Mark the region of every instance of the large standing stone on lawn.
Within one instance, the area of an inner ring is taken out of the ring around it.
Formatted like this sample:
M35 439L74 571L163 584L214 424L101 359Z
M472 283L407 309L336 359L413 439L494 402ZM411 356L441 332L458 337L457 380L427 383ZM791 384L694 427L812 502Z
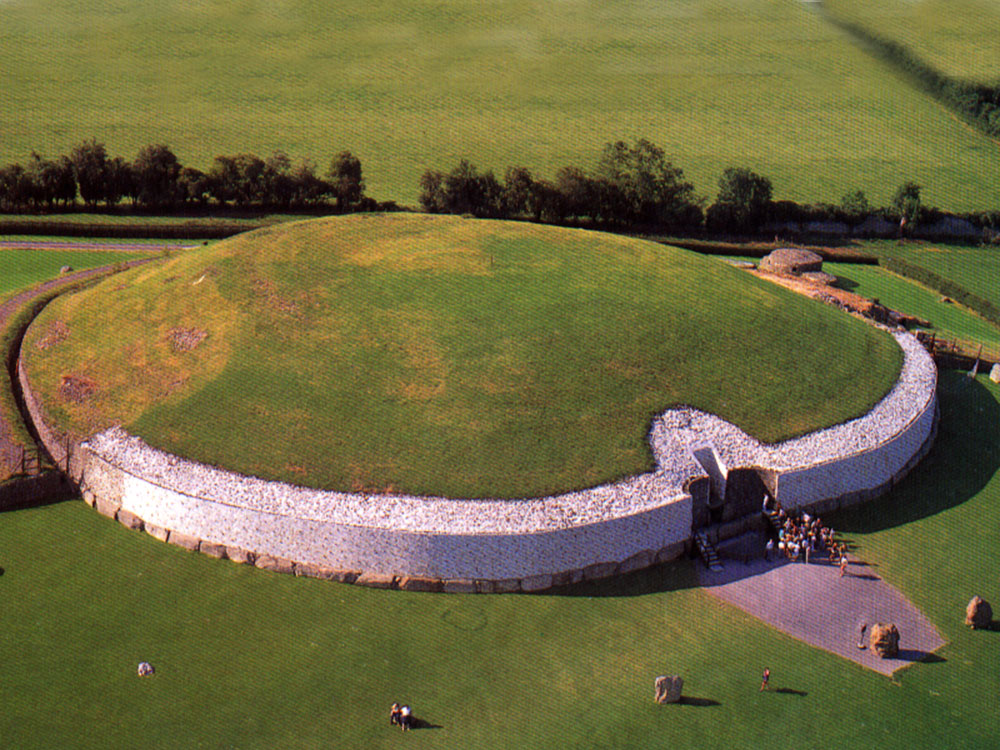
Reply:
M992 609L989 603L978 596L974 596L967 606L966 613L965 624L976 629L982 629L987 628L991 625L993 616Z
M683 679L679 676L661 676L656 679L655 684L655 701L660 704L667 703L676 703L680 701L683 687Z
M870 630L869 647L882 658L889 658L898 656L899 646L899 633L895 624L875 623Z
M990 380L994 383L1000 384L1000 363L995 363L992 367L989 376Z

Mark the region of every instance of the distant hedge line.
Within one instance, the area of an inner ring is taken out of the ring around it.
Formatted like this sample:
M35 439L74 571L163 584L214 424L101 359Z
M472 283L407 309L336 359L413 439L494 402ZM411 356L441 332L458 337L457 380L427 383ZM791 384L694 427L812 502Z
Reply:
M923 89L966 118L987 134L994 137L1000 136L1000 84L991 86L957 80L937 70L923 60L905 45L872 32L862 25L827 15L830 21L865 43L875 54L907 75Z
M954 282L922 267L897 258L883 258L880 264L891 271L919 282L965 306L975 311L994 324L1000 326L1000 307L970 292Z
M267 224L231 223L182 225L152 224L119 225L115 224L0 220L0 235L24 235L47 236L123 238L142 239L222 239L239 233L261 228Z

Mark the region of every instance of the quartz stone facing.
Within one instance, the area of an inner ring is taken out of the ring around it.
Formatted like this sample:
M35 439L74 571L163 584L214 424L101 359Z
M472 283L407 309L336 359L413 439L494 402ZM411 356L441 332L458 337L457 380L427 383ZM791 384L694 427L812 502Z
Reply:
M236 474L161 452L119 428L109 429L70 449L70 473L90 506L128 526L189 549L275 571L386 588L463 593L531 592L636 570L679 557L691 547L692 525L691 481L707 475L691 453L691 446L711 444L728 467L758 467L772 472L776 497L787 508L830 509L876 496L898 481L929 449L937 427L936 370L932 360L916 339L905 332L892 332L905 354L901 375L891 392L861 418L775 445L764 445L717 416L686 407L669 408L655 420L649 436L657 464L652 472L584 490L531 500L476 500L320 491ZM28 409L49 450L65 455L67 441L46 425L22 367L18 370Z

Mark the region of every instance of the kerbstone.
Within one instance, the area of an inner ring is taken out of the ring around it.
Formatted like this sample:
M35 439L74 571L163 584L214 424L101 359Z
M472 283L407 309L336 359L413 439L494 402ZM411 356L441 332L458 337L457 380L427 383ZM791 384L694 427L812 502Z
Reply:
M367 572L363 572L353 581L357 585L382 589L389 589L394 588L396 581L396 577L391 574L384 574Z
M255 567L265 570L287 574L294 573L294 562L277 556L265 555L257 555L254 561Z
M95 499L94 508L101 514L110 518L114 519L117 513L120 508L119 504L98 495Z
M521 579L521 589L525 592L531 592L544 591L553 587L553 576L546 574L538 574L540 575L529 576Z
M443 590L445 593L460 594L471 594L478 593L476 582L470 579L453 579L443 581Z
M202 541L200 545L199 551L204 554L220 559L224 559L226 556L226 546L222 544L212 543L213 542Z
M119 509L117 516L117 520L123 525L132 530L142 530L143 526L143 520L131 512L124 509Z
M145 532L163 542L167 542L170 533L168 529L149 523L145 523L144 528Z
M197 537L180 532L171 530L167 541L172 544L179 546L190 551L197 551L200 545L200 541Z

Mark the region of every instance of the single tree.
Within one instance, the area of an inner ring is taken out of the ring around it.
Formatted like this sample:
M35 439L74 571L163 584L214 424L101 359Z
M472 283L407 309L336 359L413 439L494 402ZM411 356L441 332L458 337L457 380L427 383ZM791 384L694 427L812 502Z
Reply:
M92 207L99 201L106 198L108 173L108 159L105 146L93 138L89 141L85 141L73 148L69 157L73 167L74 176L79 189L80 195L87 205Z
M683 171L666 159L664 151L646 139L639 139L631 147L622 141L606 144L598 163L597 177L609 184L603 191L606 197L604 212L606 220L621 224L655 224L677 227L691 215L691 207L699 207L702 201L695 196L693 184L684 180Z
M871 207L864 193L860 190L855 190L844 195L841 200L840 207L844 214L850 221L859 222L865 219L871 212Z
M772 195L772 185L769 179L745 168L727 168L719 179L719 191L715 205L709 211L715 218L715 223L723 219L726 225L717 227L740 231L750 231L758 228L766 218Z
M900 216L900 224L901 230L907 226L918 221L921 213L921 187L913 181L907 181L898 187L892 200L892 204Z
M421 177L419 183L420 190L418 200L422 208L429 213L446 213L444 190L444 176L441 172L433 170L426 170Z
M179 197L178 179L181 171L181 166L177 158L167 145L160 144L144 146L139 152L133 164L133 175L135 182L135 190L139 203L148 207L166 207L172 205Z
M360 160L349 151L345 150L333 157L328 174L332 194L335 198L337 211L343 211L360 201L364 193L364 182L362 174L362 166Z

